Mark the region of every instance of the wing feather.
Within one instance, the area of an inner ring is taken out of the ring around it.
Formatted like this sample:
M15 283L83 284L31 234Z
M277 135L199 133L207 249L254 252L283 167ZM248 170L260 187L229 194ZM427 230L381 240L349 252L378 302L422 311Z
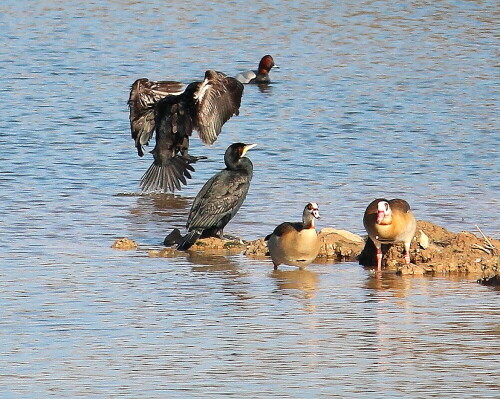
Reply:
M135 80L131 87L128 103L130 112L129 116L131 129L131 137L135 140L137 149L140 156L144 154L141 146L149 143L155 128L155 115L154 110L155 104L163 98L167 96L181 93L183 88L183 83L172 81L150 81L145 78Z
M221 220L228 215L234 216L245 199L249 189L249 180L246 176L233 173L224 169L207 181L198 195L195 200L189 215L186 227L190 230L199 229L207 229L215 226Z
M234 115L238 115L244 86L239 81L220 72L209 70L205 73L205 79L199 86L194 95L196 107L196 128L203 143L208 144L215 142L220 132L223 125Z

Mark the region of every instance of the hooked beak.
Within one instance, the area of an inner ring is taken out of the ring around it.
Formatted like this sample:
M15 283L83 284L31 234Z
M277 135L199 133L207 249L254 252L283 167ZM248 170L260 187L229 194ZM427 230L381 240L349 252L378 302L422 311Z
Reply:
M243 148L241 156L244 156L247 152L249 150L253 148L258 145L255 143L253 144L245 145Z

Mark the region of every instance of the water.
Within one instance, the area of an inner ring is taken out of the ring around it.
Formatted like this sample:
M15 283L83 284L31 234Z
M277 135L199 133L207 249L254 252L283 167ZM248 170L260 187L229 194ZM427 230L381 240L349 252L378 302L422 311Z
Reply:
M453 231L473 230L476 223L488 234L499 237L498 33L495 2L310 2L306 1L211 4L204 2L115 1L80 4L62 1L5 2L0 4L0 108L0 260L1 324L0 397L171 398L233 397L237 398L372 397L462 397L499 397L497 344L500 333L498 292L478 285L470 278L376 278L354 263L312 265L306 272L289 269L272 273L271 262L251 260L242 255L223 257L192 256L169 259L148 258L145 249L158 247L172 227L182 227L192 200L204 182L221 167L224 149L234 141L256 142L259 146L249 153L256 169L247 200L226 231L251 240L269 233L278 222L298 219L305 201L318 201L323 216L318 227L332 226L363 234L361 214L375 196L407 198L418 218L437 223ZM199 163L190 185L177 195L138 195L138 182L152 160L138 158L129 135L127 102L129 86L136 78L196 80L210 67L231 74L255 67L262 54L270 53L281 68L271 72L274 83L265 90L246 86L240 116L229 120L215 145L207 149L194 136L191 153L210 157ZM115 239L126 235L142 244L139 252L119 252L108 248Z

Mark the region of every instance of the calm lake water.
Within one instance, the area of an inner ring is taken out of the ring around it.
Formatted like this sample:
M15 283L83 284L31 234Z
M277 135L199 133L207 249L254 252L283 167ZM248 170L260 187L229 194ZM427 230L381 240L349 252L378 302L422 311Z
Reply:
M70 2L4 0L0 5L0 214L0 335L0 398L220 398L498 398L500 315L498 291L478 285L472 277L405 278L388 275L376 278L355 263L313 264L305 272L286 267L273 273L271 263L239 256L189 256L170 259L148 258L146 248L158 248L171 227L183 227L194 196L209 177L222 168L224 149L233 142L259 143L249 154L256 170L247 200L226 231L250 240L268 234L281 220L299 220L305 201L318 201L323 216L318 227L336 227L363 234L362 215L367 204L378 196L407 198L417 217L456 231L480 228L488 234L500 237L498 216L500 197L498 58L498 3L493 1L382 2L278 1L261 2L137 1ZM138 158L130 137L127 102L130 84L139 77L180 80L187 83L201 78L208 67L232 75L252 67L268 52L281 68L271 72L273 84L264 89L246 86L239 116L228 121L215 145L205 148L194 134L191 153L209 157L199 164L190 184L177 195L139 195L138 184L152 157ZM121 252L109 248L115 239L126 236L141 243L141 251Z

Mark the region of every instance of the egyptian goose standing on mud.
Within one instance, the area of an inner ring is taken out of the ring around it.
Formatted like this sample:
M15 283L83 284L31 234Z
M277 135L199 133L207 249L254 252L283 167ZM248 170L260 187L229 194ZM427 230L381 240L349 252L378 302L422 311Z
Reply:
M305 206L302 218L302 222L285 222L277 226L272 234L268 235L265 239L268 243L269 252L273 262L275 271L280 264L285 264L295 266L302 268L308 265L314 261L318 254L320 249L320 241L317 234L314 223L314 219L320 219L318 204L311 202Z
M381 270L382 256L381 245L389 243L403 242L405 247L405 260L408 265L410 262L409 252L411 241L415 233L416 227L416 221L408 203L404 200L400 199L394 199L390 200L382 199L376 199L369 204L364 214L363 223L368 235L375 245L377 252L377 270Z

